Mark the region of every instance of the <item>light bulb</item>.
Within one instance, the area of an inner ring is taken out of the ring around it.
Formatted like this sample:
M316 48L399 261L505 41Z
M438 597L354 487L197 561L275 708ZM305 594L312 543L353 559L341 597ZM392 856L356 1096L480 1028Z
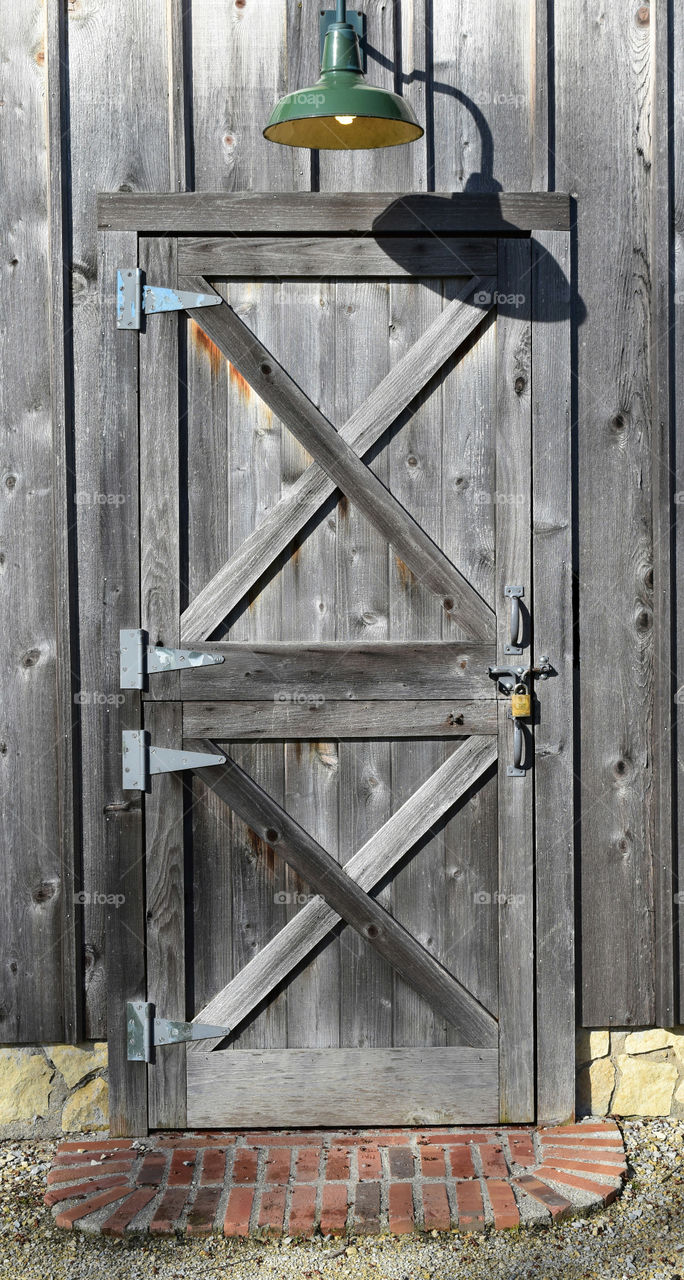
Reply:
M354 122L355 118L354 116L335 116L336 121L342 125L348 125Z

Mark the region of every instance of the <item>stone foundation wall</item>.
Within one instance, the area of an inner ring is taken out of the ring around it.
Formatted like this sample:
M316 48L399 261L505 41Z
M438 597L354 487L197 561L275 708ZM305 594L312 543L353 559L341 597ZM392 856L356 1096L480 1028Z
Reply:
M107 1044L91 1043L80 1046L55 1045L0 1048L0 1138L47 1137L106 1130L108 1121ZM668 1029L599 1028L579 1030L576 1043L578 1116L671 1116L684 1119L684 1027Z
M22 1137L49 1138L72 1132L76 1133L108 1129L107 1044L97 1042L81 1046L58 1045L0 1048L0 1138L18 1138Z
M684 1026L667 1029L650 1028L641 1030L632 1028L584 1029L578 1032L576 1050L578 1073L577 1107L579 1115L652 1116L684 1117Z

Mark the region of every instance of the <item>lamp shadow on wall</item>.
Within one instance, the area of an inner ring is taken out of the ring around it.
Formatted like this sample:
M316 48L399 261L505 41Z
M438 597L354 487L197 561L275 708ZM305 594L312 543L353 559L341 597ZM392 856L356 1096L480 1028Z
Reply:
M474 101L454 86L433 79L424 72L414 70L407 74L400 69L400 51L396 65L379 50L368 44L367 57L395 74L395 91L400 92L405 86L422 81L426 87L425 118L428 188L434 185L435 95L442 94L452 98L470 113L480 137L480 169L468 175L463 192L480 196L491 217L496 215L503 234L520 235L518 228L501 217L501 205L497 195L504 190L494 175L494 140L486 115ZM497 297L497 312L543 323L556 323L571 317L576 327L586 319L586 308L577 291L575 270L571 280L546 250L545 255L545 277L543 290L520 289L524 296L503 294ZM427 192L401 197L391 202L373 224L373 234L382 240L382 248L396 263L410 271L415 263L414 250L402 245L402 238L388 236L388 227L397 225L397 213L401 212L404 225L415 223L415 235L437 235L443 241L449 236L443 231L431 231L431 223L440 222L440 210L446 211L450 202L458 200L459 192L446 196ZM437 291L442 288L439 280L425 280L425 285ZM571 256L575 262L576 229L571 234ZM487 308L475 295L471 305ZM431 65L431 53L428 49L428 60Z

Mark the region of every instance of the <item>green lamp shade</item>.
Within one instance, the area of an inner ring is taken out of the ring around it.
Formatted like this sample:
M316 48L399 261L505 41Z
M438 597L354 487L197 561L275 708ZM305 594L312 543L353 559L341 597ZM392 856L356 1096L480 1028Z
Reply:
M412 110L403 98L389 91L368 85L363 76L357 37L352 27L347 24L336 24L330 27L325 42L321 77L314 86L287 95L276 104L263 134L268 140L290 146L315 149L352 150L392 146L417 140L424 133Z

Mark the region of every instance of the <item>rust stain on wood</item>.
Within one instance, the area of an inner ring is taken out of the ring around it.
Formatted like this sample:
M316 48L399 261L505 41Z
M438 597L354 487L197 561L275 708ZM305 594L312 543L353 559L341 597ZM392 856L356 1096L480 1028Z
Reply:
M406 565L400 557L395 556L395 560L399 576L401 587L405 590L410 590L416 581L415 576L408 566Z
M236 388L241 399L246 402L250 401L252 394L252 389L250 385L240 372L229 362L229 374L231 382Z
M197 322L191 319L191 340L197 349L205 354L209 359L212 373L218 372L222 362L223 356L220 350L197 323Z

